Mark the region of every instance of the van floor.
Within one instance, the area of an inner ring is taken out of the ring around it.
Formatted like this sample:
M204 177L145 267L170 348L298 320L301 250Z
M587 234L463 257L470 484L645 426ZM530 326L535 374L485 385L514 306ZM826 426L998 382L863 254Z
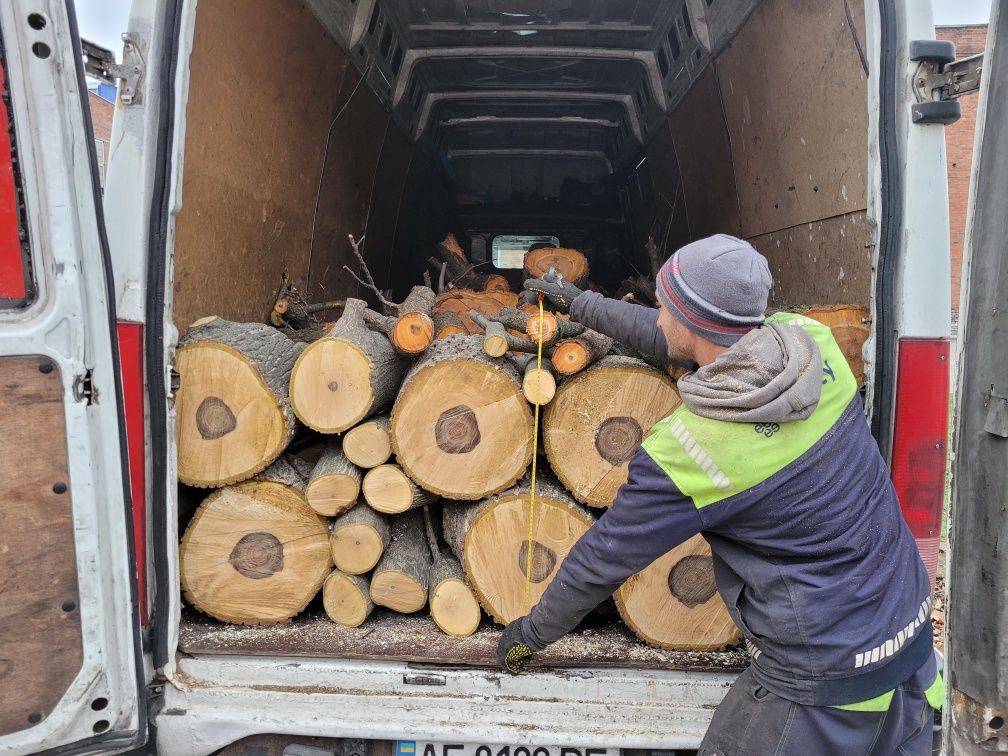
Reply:
M183 611L178 650L188 654L219 654L345 658L422 663L457 666L496 667L496 647L502 630L485 618L476 633L465 639L444 635L426 614L404 615L378 608L363 627L349 628L332 623L322 611L309 611L282 625L233 625L217 621L190 610ZM717 651L667 651L647 646L616 620L589 619L574 631L535 656L536 666L544 668L609 667L687 671L742 671L748 664L750 658L740 646Z

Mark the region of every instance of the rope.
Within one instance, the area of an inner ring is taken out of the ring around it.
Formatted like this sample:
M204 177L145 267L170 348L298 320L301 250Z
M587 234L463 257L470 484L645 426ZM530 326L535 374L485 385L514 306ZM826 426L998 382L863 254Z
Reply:
M531 473L531 485L529 505L527 549L524 591L526 614L531 611L530 594L532 571L536 487L537 477L537 456L535 446L538 442L540 407L542 357L544 316L544 297L541 293L538 298L539 322L537 345L537 379L538 383L534 408L534 422L533 449Z

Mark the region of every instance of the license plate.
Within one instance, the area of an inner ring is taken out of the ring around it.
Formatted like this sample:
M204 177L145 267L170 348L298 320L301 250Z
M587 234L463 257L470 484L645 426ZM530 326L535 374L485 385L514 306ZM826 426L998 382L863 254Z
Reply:
M416 741L396 741L396 756L619 756L620 748L593 748L577 746L537 746L438 742Z

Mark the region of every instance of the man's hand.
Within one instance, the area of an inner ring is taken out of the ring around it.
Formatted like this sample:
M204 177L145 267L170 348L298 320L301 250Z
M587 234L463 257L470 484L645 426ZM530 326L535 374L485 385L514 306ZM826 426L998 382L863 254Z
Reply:
M548 273L541 278L526 280L523 284L523 289L533 295L542 294L552 303L554 307L563 312L569 311L570 305L577 296L583 293L582 290L570 283L563 280L563 276L551 267Z
M506 626L499 642L497 653L498 662L502 668L514 675L520 673L534 652L526 643L522 634L521 626L523 617L513 621Z

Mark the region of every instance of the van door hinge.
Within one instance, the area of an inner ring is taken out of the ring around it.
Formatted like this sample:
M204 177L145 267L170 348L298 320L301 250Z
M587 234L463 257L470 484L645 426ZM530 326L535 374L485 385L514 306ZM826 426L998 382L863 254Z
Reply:
M910 43L910 59L919 63L913 75L912 86L916 102L912 107L913 122L924 124L934 123L949 124L957 121L962 113L957 98L978 91L980 85L983 67L983 53L961 59L955 60L955 46L950 42L934 40L916 40Z
M81 40L82 48L85 55L85 69L86 73L107 83L114 84L121 81L118 87L118 96L124 105L139 104L139 89L146 67L140 47L137 35L127 32L122 34L123 46L123 63L117 64L113 51L85 40Z
M76 401L91 405L97 401L97 394L93 386L92 374L92 370L87 370L84 374L75 377L73 385L73 394Z

